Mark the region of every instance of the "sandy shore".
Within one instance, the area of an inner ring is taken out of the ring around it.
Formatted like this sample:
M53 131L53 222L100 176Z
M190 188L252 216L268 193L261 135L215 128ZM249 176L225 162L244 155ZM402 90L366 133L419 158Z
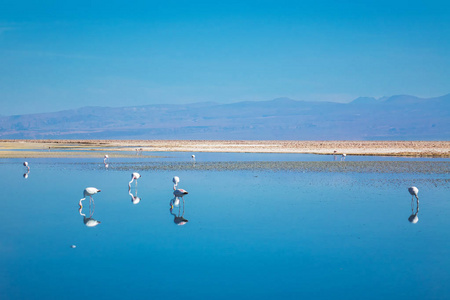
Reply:
M295 153L328 154L367 155L400 156L445 157L450 157L450 141L232 141L180 140L0 140L0 158L41 157L98 157L109 151L122 151L124 154L114 154L114 156L132 156L129 151L142 149L144 157L147 151L176 152L230 152L253 153Z

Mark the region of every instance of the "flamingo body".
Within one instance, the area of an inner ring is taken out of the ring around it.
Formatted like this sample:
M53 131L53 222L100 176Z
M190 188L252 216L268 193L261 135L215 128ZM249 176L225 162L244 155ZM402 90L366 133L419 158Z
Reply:
M129 188L131 188L131 184L135 179L136 181L136 186L137 184L137 179L138 179L142 176L139 173L135 172L133 173L132 173L131 177L131 181L129 183Z
M91 196L99 192L100 192L102 191L94 187L89 187L84 190L83 195L84 197L89 196Z
M408 190L411 195L416 197L417 199L418 197L418 193L419 191L417 187L413 186L411 187L409 187Z
M173 196L179 197L183 197L183 196L188 194L188 192L186 190L182 189L178 189L174 190L173 194L175 195Z

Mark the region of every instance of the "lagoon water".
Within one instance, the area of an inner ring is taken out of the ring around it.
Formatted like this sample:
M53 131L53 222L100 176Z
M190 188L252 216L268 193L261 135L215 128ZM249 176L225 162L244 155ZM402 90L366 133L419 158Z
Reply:
M108 169L102 165L102 159L29 159L31 170L27 178L23 177L25 170L20 159L0 159L0 186L2 191L0 217L0 299L235 299L450 299L450 199L449 195L450 163L448 159L417 159L369 157L348 158L345 162L334 161L332 156L229 154L218 153L198 154L195 165L185 154L157 154L165 157L145 158L112 158ZM176 208L170 209L174 174L181 178L179 186L190 192ZM85 200L80 213L78 204L84 188L91 186L101 189L89 208L89 199ZM133 204L127 187L132 171L138 171L142 176L130 192L142 199L138 204ZM412 185L419 187L419 210L406 189ZM82 214L101 222L93 227L86 227ZM215 162L237 162L223 169L221 164L214 168ZM285 166L299 159L306 162L291 168ZM189 221L183 225L176 224L181 216ZM284 160L282 167L271 168L277 163ZM264 168L254 167L265 162ZM383 171L391 163L393 168Z

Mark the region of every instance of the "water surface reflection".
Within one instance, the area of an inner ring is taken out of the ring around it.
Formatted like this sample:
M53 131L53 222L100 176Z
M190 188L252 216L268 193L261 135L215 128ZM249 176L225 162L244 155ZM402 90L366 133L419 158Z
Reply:
M174 216L174 220L173 220L176 225L185 225L188 221L188 220L184 218L185 208L185 201L183 197L181 197L182 201L182 205L180 205L180 201L179 197L175 196L170 202L170 210L169 210L171 215ZM176 212L177 207L178 208L178 212ZM175 211L174 213L174 209L175 207Z
M135 192L134 196L132 192L131 191L131 187L130 189L129 187L128 192L131 197L131 202L134 204L138 204L141 200L141 198L137 196L138 190L137 192L137 187L134 192Z
M416 201L416 205L414 205L414 197L411 201L411 208L412 214L409 216L408 221L414 224L418 222L419 221L418 217L419 209L419 201L417 197ZM415 209L415 213L414 211Z

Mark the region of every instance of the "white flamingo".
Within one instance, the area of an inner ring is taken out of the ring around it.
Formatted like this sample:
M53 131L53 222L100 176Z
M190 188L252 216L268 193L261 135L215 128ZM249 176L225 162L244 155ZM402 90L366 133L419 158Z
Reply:
M79 212L82 217L83 215L83 220L84 224L88 227L94 227L101 223L101 222L94 219L92 217L95 208L95 204L92 195L96 194L97 193L102 191L98 189L93 187L87 187L83 192L83 197L79 202ZM82 213L82 207L83 209L82 203L86 198L88 195L90 199L89 204L90 215L87 219L86 214ZM92 205L92 210L91 207L91 203Z
M28 164L29 163L25 161L23 164L26 168L27 166L27 172L23 174L23 176L26 180L27 179L30 172L30 168Z
M109 163L109 156L108 155L104 155L104 162L103 160L105 168L108 168L109 166L108 161Z
M195 155L191 155L191 160L195 162L196 158Z
M92 201L93 200L92 195L96 194L97 193L102 191L94 187L87 187L89 188L85 188L83 192L83 197L79 202L80 208L82 208L82 200L83 202L88 195Z
M408 188L409 193L413 196L412 199L414 199L414 195L418 201L419 200L418 196L418 192L419 192L418 188L414 186Z
M174 191L173 193L175 197L183 197L183 196L188 194L188 192L186 190L182 189L178 189L177 187L180 180L178 176L174 176L172 182L173 180L174 185L173 187Z
M131 187L131 183L135 180L136 180L135 183L136 187L137 185L137 179L138 179L142 176L139 173L135 172L133 174L132 172L131 179L131 180L128 185L130 189Z
M344 152L341 157L341 161L345 160L346 156L346 155Z

